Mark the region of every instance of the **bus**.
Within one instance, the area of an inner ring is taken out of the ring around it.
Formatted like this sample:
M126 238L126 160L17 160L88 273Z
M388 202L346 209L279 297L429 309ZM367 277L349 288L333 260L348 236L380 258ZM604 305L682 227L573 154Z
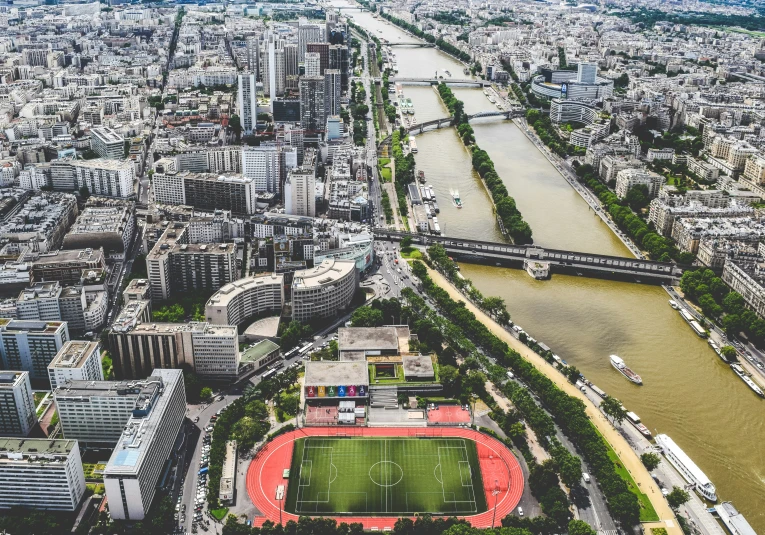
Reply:
M277 369L270 369L264 373L261 378L261 380L266 380L271 378L277 373Z
M287 360L291 358L296 355L299 349L300 348L295 347L287 352L284 356L284 359Z
M307 353L306 352L310 350L313 345L312 343L307 343L306 345L301 348L297 353L302 356Z

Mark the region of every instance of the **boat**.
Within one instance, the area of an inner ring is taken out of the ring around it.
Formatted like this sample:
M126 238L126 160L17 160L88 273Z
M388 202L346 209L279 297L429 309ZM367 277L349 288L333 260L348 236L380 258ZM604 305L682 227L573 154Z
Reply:
M657 434L656 439L657 446L660 446L665 457L678 471L685 480L704 498L712 502L717 502L716 488L705 474L671 438L665 434Z
M629 380L635 384L642 385L642 378L636 373L628 367L625 363L623 359L616 355L611 355L610 359L612 366L625 376Z
M416 142L414 138L410 138L409 144L410 146L410 152L413 153L417 153L418 151L417 143Z
M761 397L765 397L765 393L763 393L762 389L749 377L748 377L743 369L739 364L734 363L729 365L736 375L744 381L751 390Z
M424 171L420 170L418 172L418 181L421 183L425 183L425 175Z
M753 535L757 534L741 513L736 510L732 503L728 502L724 502L714 508L712 512L717 514L722 522L726 525L731 534L740 535Z
M674 310L678 310L679 306L676 301L670 299L669 302L670 307L674 309Z
M490 96L486 97L488 98L489 102L493 104L496 103L496 99L494 97Z
M699 336L703 338L705 338L708 336L706 331L705 330L696 320L691 320L693 321L689 321L689 324L694 331Z
M435 199L432 204L433 204L433 208L435 212L436 213L440 213L440 210L437 203L436 204Z
M717 343L710 339L709 338L708 343L708 344L720 358L722 360L727 363L729 363L728 359L725 357Z
M633 412L627 412L626 415L629 422L642 434L647 438L651 440L652 435L649 429L643 424L641 422L640 418Z
M453 190L449 193L451 193L453 201L453 203L457 208L461 208L463 207L458 190Z

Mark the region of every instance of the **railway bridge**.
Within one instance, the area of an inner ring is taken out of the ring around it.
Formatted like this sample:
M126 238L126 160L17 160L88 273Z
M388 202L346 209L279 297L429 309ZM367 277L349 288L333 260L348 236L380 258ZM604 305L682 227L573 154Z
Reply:
M599 278L619 279L638 282L662 283L678 279L684 271L674 263L661 262L547 248L535 245L517 245L440 236L415 234L375 228L374 234L377 239L392 241L400 241L405 237L410 237L414 244L429 246L435 244L441 244L449 255L464 262L473 263L488 264L525 269L528 262L538 261L548 263L551 273L564 273Z

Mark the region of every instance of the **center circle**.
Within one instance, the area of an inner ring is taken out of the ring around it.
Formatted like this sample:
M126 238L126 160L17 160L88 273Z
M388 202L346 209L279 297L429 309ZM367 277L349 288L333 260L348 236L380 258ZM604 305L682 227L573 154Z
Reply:
M399 483L403 477L403 470L397 463L390 461L380 461L371 466L369 472L369 476L372 482L382 487L391 487Z

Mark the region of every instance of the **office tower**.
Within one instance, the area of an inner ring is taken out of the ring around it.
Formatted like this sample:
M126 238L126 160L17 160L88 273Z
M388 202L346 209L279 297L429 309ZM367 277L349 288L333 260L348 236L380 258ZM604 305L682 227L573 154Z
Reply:
M326 40L329 41L331 32L334 27L338 22L339 17L337 11L327 11L326 14L325 20L326 36Z
M593 84L596 82L597 68L597 63L578 63L577 82L582 83Z
M252 180L255 191L260 192L266 192L278 194L282 191L281 186L283 175L283 160L281 152L279 148L276 144L263 144L257 147L253 147L247 146L242 148L242 173L244 177Z
M330 55L329 43L322 42L320 43L307 43L307 49L306 54L311 53L318 53L320 58L320 70L319 75L323 75L326 69L329 68ZM306 71L306 75L309 75L307 69Z
M38 421L28 371L0 371L0 436L11 436L26 437Z
M340 71L341 77L341 91L346 92L348 87L350 66L349 63L349 53L348 48L344 45L330 45L329 50L329 69L336 69Z
M255 79L257 80L260 66L260 34L246 37L247 65L247 70L255 75Z
M341 110L341 76L340 71L333 69L327 69L324 74L325 84L325 116L335 115L339 115Z
M257 88L256 83L257 77L254 71L240 73L238 76L238 86L237 101L238 109L242 130L245 135L250 135L257 130Z
M299 70L298 51L298 45L294 43L288 43L283 46L285 58L285 76L299 76L300 72Z
M343 121L339 115L332 116L327 117L325 140L327 141L331 141L335 139L339 139L342 135L343 129Z
M315 162L316 156L316 152L310 149L305 152L303 165L291 170L285 184L285 214L294 215L315 217L316 213L316 166Z
M269 33L265 42L265 49L263 71L263 80L264 94L272 99L283 94L286 79L285 62L284 41Z
M103 381L104 377L101 362L101 352L99 343L86 341L67 341L48 366L48 372L51 389L55 389L67 381Z
M47 368L65 342L70 339L66 322L25 321L21 320L0 319L0 356L4 369L28 371L31 379L39 379L48 380L48 372Z
M62 511L75 511L86 489L84 474L78 442L73 440L25 439L0 438L0 509L7 509L15 507Z
M308 43L320 43L325 41L325 30L322 26L315 24L301 24L298 28L298 32L299 62L304 62Z
M300 78L301 124L305 135L312 137L320 136L321 131L324 129L326 120L325 101L325 82L324 77L311 77L305 76Z
M99 157L113 159L124 159L125 155L125 139L113 129L105 127L98 127L90 129L91 141L91 148Z
M315 77L321 75L321 59L319 54L314 52L307 52L305 56L304 69L305 67L305 76L310 76Z
M157 483L170 456L185 415L186 401L182 370L161 370L153 371L149 379L160 381L160 388L154 393L139 397L131 417L128 421L104 472L104 480L111 519L140 520L144 518L150 507L157 490Z
M77 380L63 381L53 391L53 397L65 438L78 441L92 447L104 447L113 448L117 443L140 397L153 397L160 386L158 381L150 379L134 381L89 381Z

